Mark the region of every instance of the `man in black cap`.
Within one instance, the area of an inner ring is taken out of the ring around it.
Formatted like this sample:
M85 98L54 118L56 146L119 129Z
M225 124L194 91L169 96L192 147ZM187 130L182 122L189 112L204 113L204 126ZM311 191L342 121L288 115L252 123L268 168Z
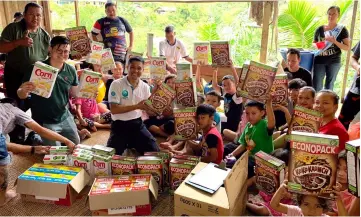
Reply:
M189 62L192 63L192 59L188 54L186 48L182 42L180 40L176 39L176 33L174 30L174 26L169 25L165 29L165 35L166 39L159 42L159 55L161 56L165 56L166 58L166 70L173 74L176 74L176 63L177 63L183 58Z

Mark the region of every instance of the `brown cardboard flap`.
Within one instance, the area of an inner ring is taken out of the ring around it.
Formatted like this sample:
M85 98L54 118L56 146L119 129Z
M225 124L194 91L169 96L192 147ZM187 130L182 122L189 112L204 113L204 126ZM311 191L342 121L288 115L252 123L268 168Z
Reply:
M149 187L149 189L152 194L157 201L158 193L158 184L153 177L152 175L151 177Z
M224 183L225 188L227 193L230 209L231 210L233 210L234 206L237 206L237 198L239 195L242 189L246 184L246 182L248 174L248 161L249 151L246 151L235 164L232 169L230 173L225 180Z
M90 179L90 177L84 169L82 169L71 181L70 183L69 183L72 188L78 193L80 193L85 186L89 183Z
M139 205L150 204L150 199L149 190L147 189L148 190L131 191L119 192L115 192L106 194L96 195L89 195L89 206L91 211L98 210L112 208L117 208L127 206L134 206Z
M17 187L16 189L17 193L22 194L32 195L39 196L55 198L60 198L65 199L66 197L68 184L52 183L46 182L32 181L28 180L18 179L17 182Z

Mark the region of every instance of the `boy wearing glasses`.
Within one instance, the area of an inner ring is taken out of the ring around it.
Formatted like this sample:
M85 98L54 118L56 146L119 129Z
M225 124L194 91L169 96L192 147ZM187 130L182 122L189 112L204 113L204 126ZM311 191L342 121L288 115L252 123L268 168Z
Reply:
M24 82L17 91L18 97L21 99L25 99L32 95L29 99L33 119L45 128L56 132L72 141L75 144L79 144L80 141L74 119L68 108L69 95L75 96L78 83L77 73L76 73L75 68L64 62L68 59L70 48L70 42L66 37L60 36L55 36L51 41L49 51L51 57L44 61L45 64L50 65L60 70L59 71L50 97L46 98L30 93L35 87L33 83L29 82L32 72L33 67L31 67L26 72L23 81ZM51 141L45 138L42 138L45 145L51 146L60 145L59 143Z

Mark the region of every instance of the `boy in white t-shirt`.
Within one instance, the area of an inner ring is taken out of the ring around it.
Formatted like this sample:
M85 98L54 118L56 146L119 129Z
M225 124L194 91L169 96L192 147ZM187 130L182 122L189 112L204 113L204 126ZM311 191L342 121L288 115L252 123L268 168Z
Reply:
M183 58L189 62L192 63L192 59L188 54L186 49L183 43L175 37L176 34L174 30L174 26L167 26L165 29L165 35L166 39L159 42L159 56L163 56L166 57L166 70L173 74L176 74L176 64Z

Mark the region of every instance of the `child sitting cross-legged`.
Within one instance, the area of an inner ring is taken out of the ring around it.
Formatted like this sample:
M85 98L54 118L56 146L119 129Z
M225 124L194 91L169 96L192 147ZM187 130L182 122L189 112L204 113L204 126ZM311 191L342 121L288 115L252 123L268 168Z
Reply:
M269 95L266 105L266 109L264 104L256 101L250 101L246 103L245 109L246 115L248 122L238 142L240 145L230 154L226 158L228 166L233 166L232 162L234 163L241 155L246 149L250 150L250 154L248 164L248 179L247 184L248 186L252 185L254 174L254 167L255 165L254 156L258 151L262 151L266 153L271 153L274 149L272 137L275 125L275 119L272 106L272 100ZM263 118L266 114L267 120Z

